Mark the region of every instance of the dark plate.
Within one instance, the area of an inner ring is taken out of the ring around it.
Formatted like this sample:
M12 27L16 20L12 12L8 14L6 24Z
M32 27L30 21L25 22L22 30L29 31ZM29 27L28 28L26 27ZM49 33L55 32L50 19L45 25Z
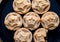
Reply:
M4 42L14 42L13 38L14 34L14 32L7 29L6 28L4 24L4 20L6 15L11 12L15 12L14 11L12 6L13 0L3 0L3 1L0 5L0 9L1 15L0 13L1 19L0 23L1 21L0 26L1 24L0 32L0 36L3 41ZM47 38L48 42L60 42L60 25L56 28L58 29L53 30L48 32L47 36L49 36ZM60 18L60 5L59 0L50 0L51 4L50 10L48 11L51 11L56 12L59 16ZM33 33L34 33L34 31L30 31ZM32 11L32 10L33 9L29 10ZM33 39L32 42L34 42ZM23 16L23 15L22 14L22 16Z

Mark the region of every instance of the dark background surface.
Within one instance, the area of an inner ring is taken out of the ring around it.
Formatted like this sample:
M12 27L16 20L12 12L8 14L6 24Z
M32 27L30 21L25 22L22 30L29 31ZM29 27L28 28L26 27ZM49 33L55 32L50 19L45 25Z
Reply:
M0 37L3 41L4 42L14 42L13 38L14 34L15 31L11 31L7 29L6 28L4 24L4 20L6 15L10 12L14 12L12 5L13 1L14 0L3 0L1 4L0 5L0 19L1 17L0 22L0 27L1 25L0 32ZM56 28L58 29L53 30L48 32L47 37L48 42L60 42L60 25ZM59 16L60 18L60 1L58 0L50 0L51 6L49 11L51 11L56 12ZM33 35L34 32L35 31L31 31ZM32 10L33 9L29 10L32 11ZM34 42L33 39L32 42ZM31 0L31 1L32 1L33 0ZM22 16L23 16L23 15L22 14Z

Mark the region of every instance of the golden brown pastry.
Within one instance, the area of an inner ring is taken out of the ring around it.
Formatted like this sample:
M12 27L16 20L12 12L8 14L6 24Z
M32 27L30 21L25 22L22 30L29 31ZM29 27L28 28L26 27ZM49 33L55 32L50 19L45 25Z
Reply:
M22 29L17 30L14 35L14 38L15 42L31 42L32 40L32 34L29 30L25 28L20 28Z
M40 24L39 20L40 22L40 18L39 15L33 12L30 12L26 14L23 18L23 23L24 27L26 27L31 30L34 30L38 28Z
M29 11L31 7L31 3L30 0L14 0L13 4L13 8L16 12L20 14L24 14L28 12Z
M5 19L4 23L7 28L7 29L11 30L15 30L19 29L22 25L22 18L18 13L12 12L11 13L7 13L9 14L5 17Z
M56 29L56 28L59 24L59 16L54 12L48 12L44 14L41 19L43 21L41 23L43 27L49 30L51 30Z
M48 11L50 7L50 1L48 0L32 0L32 7L33 11L39 14L42 14Z
M36 30L33 36L34 37L34 41L37 42L47 42L47 40L45 39L47 35L48 30L47 30L44 28L40 28Z

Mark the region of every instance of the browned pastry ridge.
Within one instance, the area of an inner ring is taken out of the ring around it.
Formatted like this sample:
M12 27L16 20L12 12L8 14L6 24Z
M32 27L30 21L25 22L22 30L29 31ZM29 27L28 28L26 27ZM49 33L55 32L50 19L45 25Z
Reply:
M5 18L5 19L4 23L7 28L7 29L11 30L15 30L19 29L22 25L22 19L21 15L17 14L19 13L12 12L10 14L9 12Z

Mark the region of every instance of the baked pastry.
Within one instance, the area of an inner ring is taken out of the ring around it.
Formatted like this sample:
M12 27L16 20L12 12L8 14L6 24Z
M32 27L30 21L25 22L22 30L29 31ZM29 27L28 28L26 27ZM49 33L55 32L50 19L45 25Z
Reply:
M30 0L14 0L13 4L13 8L16 12L20 14L24 14L28 12L29 11L31 7L31 3Z
M17 30L14 35L14 38L15 42L31 42L32 40L32 34L29 30L25 28L20 28L22 29Z
M12 12L11 13L7 13L9 14L5 17L5 19L4 23L7 28L7 29L11 30L15 30L19 29L22 25L22 18L18 13Z
M41 19L43 21L41 23L43 27L49 30L51 30L56 29L56 28L59 24L59 16L54 12L48 12L44 14Z
M47 30L44 28L40 28L36 30L33 36L35 42L47 42L47 40L45 39L47 35L48 30Z
M23 18L23 23L24 27L29 28L27 29L33 30L37 29L39 27L40 23L40 21L39 23L40 19L39 15L33 12L30 12L26 14Z
M0 0L0 5L2 1L3 0Z
M3 41L0 37L0 42L4 42Z
M32 7L33 11L39 14L42 14L48 11L50 7L50 1L48 0L33 0L32 3Z

